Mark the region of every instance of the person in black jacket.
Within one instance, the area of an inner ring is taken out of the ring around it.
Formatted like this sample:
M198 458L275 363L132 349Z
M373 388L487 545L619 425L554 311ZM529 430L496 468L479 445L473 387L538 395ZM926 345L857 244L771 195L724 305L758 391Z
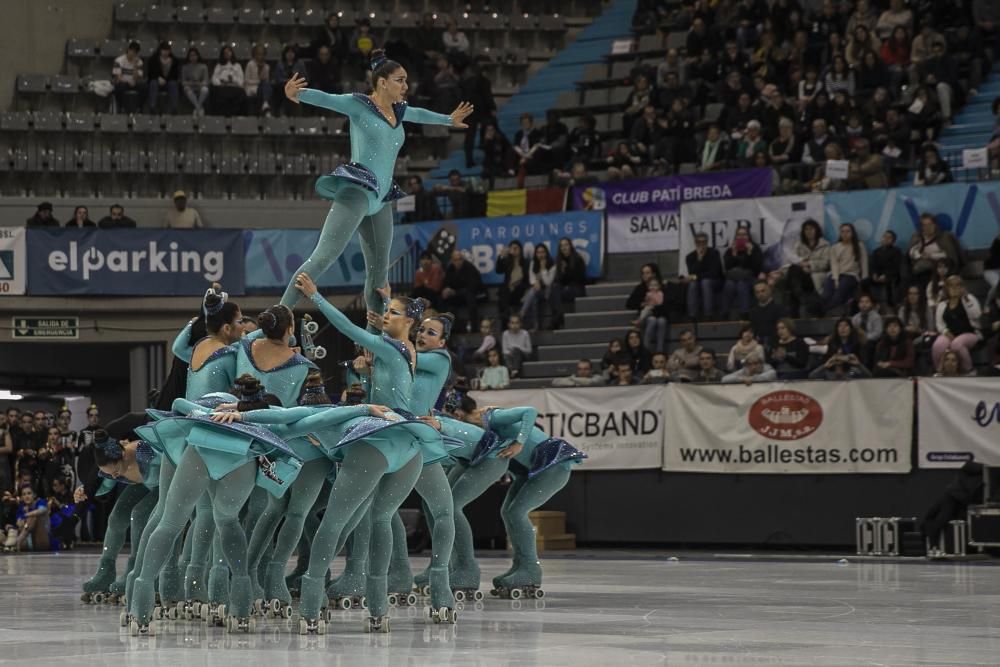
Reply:
M501 250L496 262L496 273L505 276L498 290L498 303L500 320L506 323L512 308L519 308L529 282L529 263L524 256L523 247L520 241L515 239L510 242L507 247Z
M932 556L938 549L939 538L949 521L965 517L967 507L972 504L982 503L984 483L983 464L967 460L959 471L957 476L945 489L943 495L928 510L923 517L922 530L926 539L930 542Z
M640 281L633 289L626 302L626 308L637 313L642 309L647 290L647 284L651 278L655 278L662 284L663 280L658 265L654 263L648 263L641 266L640 277Z
M779 379L805 379L808 375L808 367L810 354L808 344L800 337L796 336L793 321L788 318L780 318L775 326L775 331L771 344L766 347L766 362L772 366L777 371Z
M553 329L560 328L564 322L564 301L573 302L577 298L585 295L586 287L586 265L568 237L562 237L559 242L556 264L556 274L550 290L550 307L552 311L553 323Z
M53 208L51 203L47 202L42 202L37 208L35 214L27 219L26 224L27 227L59 227L59 222L52 215Z
M346 30L340 26L340 16L338 12L328 12L324 26L319 29L310 45L310 52L315 58L319 49L325 46L331 50L333 56L338 62L342 62L348 51L348 36Z
M482 178L488 181L491 190L497 177L509 177L514 175L515 155L510 143L506 137L500 132L495 123L491 122L485 125L480 143L481 148L484 154L484 160L482 170Z
M148 80L148 100L147 105L150 113L157 113L158 96L161 91L166 91L168 98L167 112L171 114L176 113L179 97L179 83L181 64L173 57L170 42L160 42L157 53L150 56L146 69Z
M750 301L752 286L761 274L763 257L760 247L752 241L746 228L740 226L736 231L733 241L723 256L725 279L723 290L723 307L722 312L726 317L730 312L735 299L741 319L746 319L750 309ZM769 336L774 333L769 330Z
M722 284L724 277L721 257L718 251L714 248L709 247L707 234L700 232L695 235L695 250L688 254L685 259L687 274L683 279L687 285L687 314L693 321L699 318L699 305L701 313L707 318L715 314L714 303L715 294Z
M116 203L111 206L109 210L109 215L102 218L98 221L98 228L103 229L135 228L137 225L135 221L124 214L124 209L121 205Z
M485 123L495 118L497 109L494 99L490 80L484 75L478 65L474 63L467 67L459 84L462 94L462 99L468 102L474 106L474 112L468 116L465 122L468 127L465 134L464 147L467 168L475 166L474 155L475 141Z
M478 310L478 301L483 291L481 275L475 266L467 260L462 251L455 249L452 253L450 262L447 268L442 293L442 302L446 307L465 306L467 312L466 331L472 331L472 322L479 323Z
M892 230L888 230L882 235L880 247L873 251L869 263L869 269L870 277L863 282L863 290L871 292L877 302L885 303L894 310L899 304L899 293L901 285L904 255L896 245L897 236Z
M772 343L778 334L777 329L778 322L787 316L785 309L773 299L773 290L765 280L759 280L754 284L753 289L755 300L749 311L749 320L760 341L766 346Z

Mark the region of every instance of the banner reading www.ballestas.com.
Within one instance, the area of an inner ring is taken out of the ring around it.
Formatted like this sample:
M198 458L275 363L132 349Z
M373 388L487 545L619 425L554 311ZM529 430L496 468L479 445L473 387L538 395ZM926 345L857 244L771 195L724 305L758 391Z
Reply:
M866 380L846 382L763 383L748 385L670 385L665 395L664 471L740 473L902 473L910 471L913 409L913 386L910 380Z

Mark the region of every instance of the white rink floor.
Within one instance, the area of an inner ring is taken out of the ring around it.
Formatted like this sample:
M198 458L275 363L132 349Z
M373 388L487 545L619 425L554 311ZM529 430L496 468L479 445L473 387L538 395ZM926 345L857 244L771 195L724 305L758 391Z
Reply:
M623 557L628 552L608 552L608 558L552 558L545 561L545 602L486 600L481 610L467 605L456 628L427 624L418 610L394 609L391 635L364 635L361 612L343 612L326 637L300 637L287 630L284 621L269 621L253 636L227 636L222 629L176 621L153 639L131 638L118 629L118 607L87 606L79 602L79 586L97 564L96 551L54 555L0 555L0 663L20 665L163 665L173 667L228 665L279 667L287 665L483 665L506 664L543 665L820 665L825 666L1000 665L1000 569L989 564L836 562L836 559L787 562L682 557L680 561ZM504 558L484 558L484 581L508 566ZM422 567L427 560L418 557L413 566Z

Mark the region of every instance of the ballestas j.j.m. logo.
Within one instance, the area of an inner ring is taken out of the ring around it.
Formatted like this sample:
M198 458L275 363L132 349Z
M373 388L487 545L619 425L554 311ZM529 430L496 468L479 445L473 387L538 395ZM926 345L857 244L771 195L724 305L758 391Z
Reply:
M798 391L782 390L767 394L761 397L751 406L748 416L749 425L762 436L769 439L787 441L800 439L808 436L817 430L823 421L823 411L819 403L809 396Z

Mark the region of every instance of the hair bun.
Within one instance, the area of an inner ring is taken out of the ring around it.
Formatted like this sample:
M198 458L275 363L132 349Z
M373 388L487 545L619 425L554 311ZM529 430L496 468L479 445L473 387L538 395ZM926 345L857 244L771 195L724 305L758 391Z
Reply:
M370 56L370 61L369 65L371 70L373 71L377 70L380 66L388 60L385 49L372 49Z

